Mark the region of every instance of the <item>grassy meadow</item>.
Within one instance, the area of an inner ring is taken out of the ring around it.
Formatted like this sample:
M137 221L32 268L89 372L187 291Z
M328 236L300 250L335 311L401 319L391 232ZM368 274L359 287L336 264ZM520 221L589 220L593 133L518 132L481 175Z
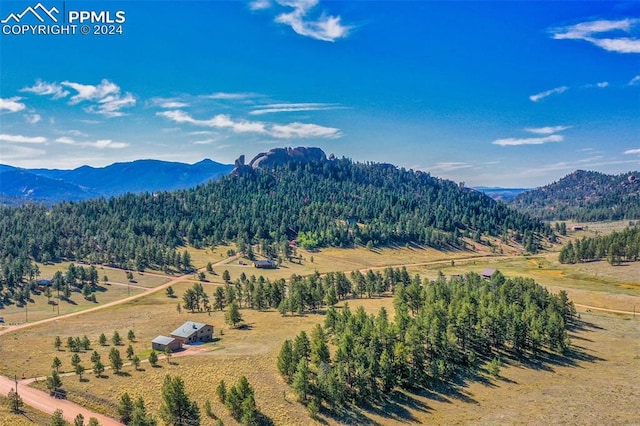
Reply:
M110 416L117 416L117 400L121 393L128 392L134 397L143 396L152 413L160 406L160 387L166 374L179 375L185 380L187 392L200 405L205 425L216 423L204 414L203 404L210 399L213 412L227 424L236 424L216 398L214 389L223 378L229 387L245 374L255 389L258 408L277 425L305 425L313 422L276 370L276 359L282 343L324 321L323 313L283 317L275 311L259 312L242 308L246 328L232 329L224 324L224 312L198 313L178 312L177 306L185 290L197 281L195 275L173 285L177 297L170 299L162 290L121 304L85 314L31 327L0 336L0 375L35 377L50 374L52 359L57 356L62 362L61 371L71 371L71 351L54 349L54 337L89 337L92 349L79 355L87 371L82 382L75 376L64 376L63 381L69 399ZM633 424L640 395L640 320L630 316L591 312L581 308L582 327L572 330L573 351L569 356L528 363L507 360L498 379L484 375L416 394L395 392L383 405L341 414L337 417L320 416L321 424L391 424L424 423L449 424ZM640 310L640 263L614 267L605 262L561 266L554 251L532 256L515 255L517 247L503 246L501 255L483 245L475 251L444 252L416 247L401 247L377 249L325 249L314 252L300 250L301 263L285 263L276 270L255 269L249 261L245 266L227 256L228 246L211 249L189 249L195 267L229 261L214 267L215 274L207 274L203 286L211 298L217 286L223 285L221 274L226 268L234 281L242 273L274 279L306 274L406 265L410 273L433 279L440 272L449 275L480 271L488 267L498 269L508 276L529 276L555 293L564 288L575 303L631 311L636 303ZM103 332L109 340L116 329L125 343L118 347L123 358L129 343L141 359L147 359L151 349L151 339L160 334L167 334L188 319L214 325L216 341L198 347L194 354L172 357L170 365L161 355L157 369L143 362L140 372L127 365L120 376L107 369L101 379L91 373L90 352L97 350L106 366L112 342L103 347L98 344L98 336ZM106 291L97 295L99 304L126 297L127 293L158 286L172 279L153 272L133 273L138 286L128 286L123 270L99 269L100 280L105 273L111 282ZM362 306L372 314L384 306L392 313L392 297L349 300L350 307ZM25 309L10 313L10 308L0 311L0 315L20 323ZM30 322L32 305L50 308L45 299L29 305ZM0 425L7 424L9 414L0 410ZM73 293L79 309L84 309L81 294ZM134 330L136 341L127 342L127 330ZM580 232L572 233L567 238L575 238Z

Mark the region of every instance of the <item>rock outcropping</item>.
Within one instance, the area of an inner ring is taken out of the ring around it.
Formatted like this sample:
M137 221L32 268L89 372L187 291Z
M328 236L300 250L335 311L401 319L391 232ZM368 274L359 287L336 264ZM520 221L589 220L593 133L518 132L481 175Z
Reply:
M251 170L261 168L271 168L285 164L289 162L295 162L302 163L326 161L327 157L322 149L315 147L298 147L294 148L275 148L265 152L257 154L248 164L245 164L245 156L241 155L235 162L235 167L231 174L239 175L243 174Z

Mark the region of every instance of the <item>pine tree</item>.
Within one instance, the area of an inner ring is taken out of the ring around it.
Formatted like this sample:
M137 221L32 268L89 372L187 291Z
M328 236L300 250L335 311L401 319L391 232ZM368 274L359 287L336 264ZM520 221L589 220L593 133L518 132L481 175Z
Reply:
M287 383L291 383L296 366L293 362L293 350L292 345L290 340L285 340L281 348L280 354L277 359L277 366L280 373L285 379Z
M219 401L224 404L226 401L227 392L226 385L224 381L225 380L221 380L218 385L216 389L216 394L218 398Z
M119 401L118 410L118 414L120 417L120 421L125 424L129 424L131 420L132 413L134 408L132 400L128 393L124 392L121 396Z
M114 331L112 338L111 339L111 340L114 345L114 346L118 346L122 344L122 339L118 331Z
M56 372L58 372L60 367L62 364L61 360L57 357L54 357L53 361L52 362L52 368L55 369Z
M292 383L292 387L294 391L298 397L301 401L306 401L308 395L310 391L310 382L311 372L309 368L307 359L301 358L297 366L296 371L293 377Z
M121 357L120 352L116 348L112 348L110 351L109 356L110 364L115 373L116 374L120 374L119 373L123 366L123 361Z
M149 362L152 367L156 367L157 366L158 358L157 353L153 350L152 350L149 356L148 360Z
M50 420L49 425L50 426L66 426L67 422L65 421L63 411L60 409L56 409L53 414L53 415Z
M54 345L55 349L59 351L62 345L62 341L60 337L61 336L56 336L54 341Z
M172 377L168 375L165 378L162 389L162 404L160 410L160 415L166 424L178 426L186 424L193 425L200 425L200 413L197 404L189 399L185 392L183 380L179 376Z
M22 408L24 405L24 403L18 393L12 388L7 394L7 398L9 402L10 408L11 409L13 413L19 414L22 412Z
M225 322L235 328L242 320L242 316L240 312L238 304L234 302L229 305L228 310L225 314Z

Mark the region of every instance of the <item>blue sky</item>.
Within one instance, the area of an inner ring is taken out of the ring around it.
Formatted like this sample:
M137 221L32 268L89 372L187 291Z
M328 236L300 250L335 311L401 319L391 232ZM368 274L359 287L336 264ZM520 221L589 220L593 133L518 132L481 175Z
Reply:
M327 152L361 161L387 162L472 185L534 187L554 181L578 168L617 173L640 169L640 2L396 2L293 0L223 1L48 1L1 1L0 11L0 87L0 162L23 167L72 168L82 165L102 166L118 161L151 158L192 163L207 158L229 163L242 154L250 156L276 146L319 146ZM21 25L40 24L29 6L50 26L76 24L76 34L50 35L22 33ZM124 23L71 21L71 11L103 12L102 19L114 21L117 11L123 12ZM122 34L102 35L91 34L101 28L122 30ZM83 24L88 24L89 35L79 33ZM43 14L44 9L58 20L57 24Z

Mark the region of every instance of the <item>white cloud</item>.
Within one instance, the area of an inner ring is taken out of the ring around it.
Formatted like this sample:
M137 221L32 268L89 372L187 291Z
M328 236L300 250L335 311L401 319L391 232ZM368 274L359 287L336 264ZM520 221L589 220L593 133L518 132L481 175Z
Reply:
M611 33L630 33L633 26L637 24L640 20L628 18L614 21L608 20L599 20L581 23L569 26L551 29L552 37L555 39L583 40L591 43L605 50L618 53L640 53L640 39L631 37L623 36L613 37ZM600 37L604 34L611 34L607 37Z
M0 98L0 111L17 112L24 110L27 106L23 103L19 102L22 98L18 97L14 97L10 98Z
M169 101L171 102L166 102L159 105L163 108L171 109L172 108L183 108L189 106L187 103L176 101Z
M26 121L30 124L36 124L41 121L41 117L42 118L39 114L35 113L31 114L25 114L24 117L25 121Z
M631 155L640 154L640 148L636 149L632 149L624 151L624 154Z
M84 137L88 137L88 134L78 130L72 129L71 130L67 130L58 132L58 133L63 134L67 134L75 136Z
M200 126L222 129L228 129L236 133L252 133L271 136L279 139L302 138L318 137L319 138L336 138L342 135L339 129L321 126L316 124L292 123L284 125L255 121L241 120L234 120L229 115L223 114L219 114L209 119L205 120L195 119L186 112L179 110L157 112L156 115L166 118L178 123L187 123Z
M630 86L640 85L640 75L637 75L631 79L628 84Z
M319 40L332 42L336 40L347 36L351 27L342 25L340 16L328 16L323 13L317 20L309 19L307 15L318 4L318 0L276 0L280 5L294 8L291 12L278 15L275 19L275 22L289 25L298 34Z
M539 145L552 142L562 142L564 139L562 135L551 135L546 137L534 138L507 138L494 140L492 143L493 144L501 146L509 146L532 145Z
M545 126L547 127L531 128L525 128L524 130L531 133L538 134L542 134L544 135L551 134L566 130L571 128L573 126Z
M93 105L86 108L88 112L100 114L110 117L116 117L126 115L119 110L135 106L136 100L134 96L130 93L125 93L123 97L119 94L115 95L111 95L99 100L97 105Z
M12 143L28 143L39 144L47 142L47 138L39 136L35 137L31 137L20 135L0 134L0 141Z
M277 104L269 104L257 107L248 113L252 115L259 115L272 113L289 112L314 111L318 111L339 109L343 109L344 107L337 104L323 103L281 103Z
M147 104L151 106L156 106L169 109L174 108L184 108L190 105L182 99L173 97L171 98L155 97L148 100Z
M85 101L90 101L99 100L109 95L119 93L121 89L117 85L105 79L97 86L89 85L66 81L62 82L63 86L71 88L77 92L77 93L70 98L70 104L76 104Z
M85 111L92 113L104 115L107 117L117 117L125 114L120 109L132 107L136 104L136 99L130 92L121 93L120 87L116 84L105 79L104 78L98 86L82 84L68 81L61 82L63 86L71 88L77 93L70 98L69 104L74 105L83 102L94 102L97 104L86 107Z
M609 86L609 83L605 81L601 82L596 83L596 86L599 88L605 88Z
M314 124L308 124L295 122L284 125L278 125L274 124L271 129L270 134L272 137L285 139L300 138L338 138L342 136L340 130L336 128L326 127Z
M439 162L434 165L428 168L430 171L441 172L446 172L473 167L471 164L463 162Z
M222 92L219 92L208 95L204 95L201 97L209 99L228 100L238 100L250 98L255 96L255 94L249 93L234 93Z
M25 87L20 90L22 92L26 92L33 93L39 95L52 95L52 99L57 99L65 97L70 94L60 84L56 83L49 83L38 79L34 85L30 87Z
M210 138L208 139L193 141L193 144L198 145L207 145L215 143L218 139Z
M272 4L270 0L255 0L251 2L250 2L249 6L251 10L262 10L270 8Z
M88 141L80 142L68 137L61 137L56 139L56 142L64 144L82 147L89 147L99 149L120 149L128 147L129 143L115 142L109 139L100 140L94 141Z
M540 100L552 95L556 94L560 94L566 92L569 88L566 86L562 86L560 87L555 88L533 95L532 94L529 98L531 101L536 102L540 101Z

